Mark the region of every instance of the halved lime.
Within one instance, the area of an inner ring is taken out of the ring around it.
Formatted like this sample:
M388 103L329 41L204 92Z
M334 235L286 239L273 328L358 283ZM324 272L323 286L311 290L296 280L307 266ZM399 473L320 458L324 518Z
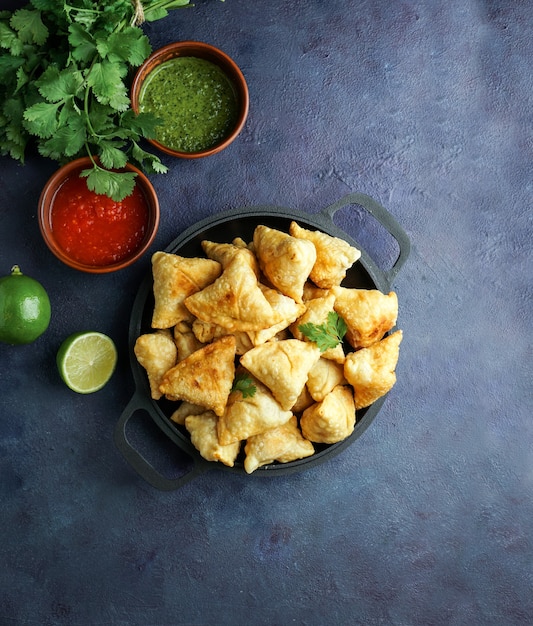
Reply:
M64 340L58 351L56 361L61 378L70 389L81 394L88 394L99 390L108 382L114 371L117 360L117 351L113 340L105 334L93 331L75 333Z

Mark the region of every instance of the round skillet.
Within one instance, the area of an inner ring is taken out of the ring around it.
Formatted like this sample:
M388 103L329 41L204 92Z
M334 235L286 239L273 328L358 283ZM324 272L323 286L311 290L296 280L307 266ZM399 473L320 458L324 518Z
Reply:
M361 258L348 271L342 285L351 288L377 289L385 293L389 292L394 278L407 259L410 249L409 239L392 215L370 197L363 194L354 193L346 196L318 214L308 214L285 208L270 206L242 208L214 215L195 224L186 230L169 245L165 251L187 257L204 256L200 241L231 242L236 236L251 242L255 226L262 224L288 233L290 222L295 219L304 229L319 230L333 236L342 238L361 250ZM192 444L186 430L170 420L170 416L176 405L165 400L156 401L151 398L146 373L137 361L133 349L137 337L152 330L150 323L154 304L151 271L142 283L133 305L129 328L129 346L131 366L135 383L135 392L116 425L114 437L118 449L136 472L156 488L163 490L177 489L200 473L214 468L246 475L240 457L233 468L204 460ZM191 458L192 465L190 470L177 478L164 477L129 441L126 430L129 419L138 411L146 411L165 435ZM392 268L387 271L381 270L357 242L334 224L333 217L339 209L354 204L363 207L391 234L398 244L399 254ZM338 454L357 439L372 422L384 402L383 397L369 407L358 411L355 428L352 434L340 443L328 445L315 445L316 452L312 456L287 463L275 463L258 468L253 475L272 476L308 469Z

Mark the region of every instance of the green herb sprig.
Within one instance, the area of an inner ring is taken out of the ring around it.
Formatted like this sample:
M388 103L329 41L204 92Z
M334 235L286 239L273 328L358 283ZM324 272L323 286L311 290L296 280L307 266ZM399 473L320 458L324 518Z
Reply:
M140 25L141 21L154 21L165 17L169 10L188 5L190 0L110 0L104 2L89 0L30 0L29 4L13 12L0 10L0 154L9 156L23 163L29 142L34 139L41 155L63 163L86 154L91 157L92 166L82 172L90 189L119 201L131 193L135 183L135 174L130 172L115 172L131 161L147 173L165 173L168 169L159 158L141 147L141 139L154 137L158 119L151 114L143 113L136 115L131 108L128 85L132 68L138 67L151 54L151 46Z
M347 325L343 318L338 315L335 311L329 311L326 322L319 325L312 323L299 324L298 328L306 338L315 343L320 350L322 352L335 347L342 342L347 330Z
M257 388L252 379L248 373L244 372L245 373L240 373L235 376L234 382L232 387L232 391L241 391L243 398L248 398L254 396L257 390Z

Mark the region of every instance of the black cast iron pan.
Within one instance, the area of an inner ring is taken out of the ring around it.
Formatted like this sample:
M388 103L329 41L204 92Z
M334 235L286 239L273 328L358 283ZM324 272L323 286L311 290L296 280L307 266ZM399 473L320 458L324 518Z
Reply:
M133 306L129 328L129 339L130 359L136 390L117 423L114 435L115 443L124 457L138 474L156 488L167 491L177 489L201 473L211 469L218 469L246 475L242 462L238 461L233 468L204 460L191 443L186 431L168 419L176 405L164 400L156 401L151 399L148 381L144 370L138 363L133 350L136 339L141 334L152 331L150 324L153 308L152 277L150 273L142 283ZM393 280L407 259L410 249L409 239L399 224L384 208L371 198L363 194L354 193L346 196L318 214L308 214L285 208L270 206L260 206L233 210L214 215L195 224L186 230L167 247L165 251L186 256L205 256L201 247L201 241L205 239L218 242L231 242L236 236L251 242L255 227L261 223L288 233L290 221L295 220L304 228L318 230L346 240L361 250L359 244L334 224L333 217L338 210L349 205L357 205L363 208L375 218L398 243L399 253L392 267L384 272L363 249L361 257L347 273L343 287L377 289L385 293L389 292ZM176 478L166 478L129 441L126 430L128 422L137 411L146 411L165 435L190 457L192 464L190 471ZM336 444L316 446L316 453L307 458L283 464L274 463L257 469L252 476L276 476L310 468L338 454L357 439L368 427L384 403L384 396L368 408L358 411L354 432L345 440Z

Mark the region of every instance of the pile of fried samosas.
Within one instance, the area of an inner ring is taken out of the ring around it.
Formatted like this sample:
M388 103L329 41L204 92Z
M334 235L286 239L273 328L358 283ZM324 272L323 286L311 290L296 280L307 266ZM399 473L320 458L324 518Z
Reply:
M193 444L203 458L233 467L240 454L247 474L266 464L291 462L315 454L315 444L334 444L347 438L354 430L358 410L370 405L394 387L402 330L389 333L396 325L399 304L395 292L342 287L347 270L360 258L360 251L341 238L303 228L292 220L288 233L262 225L256 226L250 243L238 238L229 243L201 241L205 257L190 258L158 250L152 257L154 308L151 323L152 331L138 337L133 350L139 363L146 370L152 398L177 402L170 419L187 430ZM342 329L335 338L328 331Z

